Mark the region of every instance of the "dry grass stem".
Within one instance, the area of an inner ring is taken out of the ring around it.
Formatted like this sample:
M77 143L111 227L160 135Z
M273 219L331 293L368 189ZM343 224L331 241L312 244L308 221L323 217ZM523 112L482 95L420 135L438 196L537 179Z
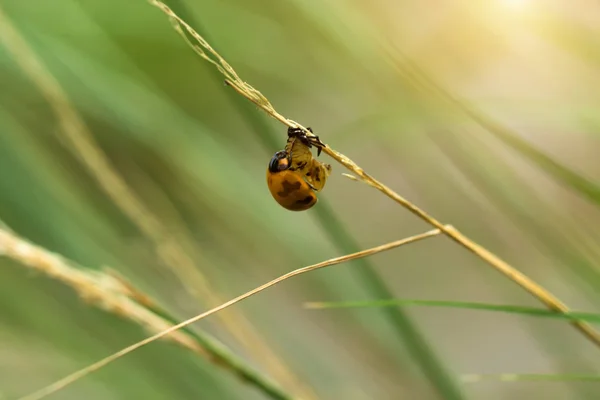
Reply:
M7 257L37 272L59 281L73 288L83 300L99 308L139 324L151 334L167 330L173 326L172 322L167 320L156 312L157 308L151 298L137 289L123 277L111 271L105 272L96 271L77 266L73 262L36 245L31 244L8 229L0 222L0 257ZM223 349L219 342L205 334L191 335L183 331L174 331L162 336L204 357L219 367L229 371L244 382L249 383L275 399L290 399L292 398ZM42 398L53 393L61 388L53 384L22 398L30 400Z
M5 228L0 228L0 256L9 258L37 272L64 283L74 289L82 299L106 311L130 320L142 326L150 332L162 332L171 327L171 323L146 308L135 300L142 294L129 283L125 284L123 279L116 279L111 275L98 271L88 270L74 266L72 262L43 248L32 244ZM173 332L167 337L182 346L204 356L208 355L207 351L190 336L184 332ZM151 303L149 298L143 294L145 300Z
M69 99L57 80L52 75L3 13L0 7L0 40L13 55L25 74L31 79L45 97L56 116L61 128L57 133L63 136L76 156L96 180L109 197L154 245L159 260L173 271L188 292L211 307L221 304L227 299L219 293L207 281L194 260L172 233L127 184L96 143L92 133ZM220 321L236 340L244 346L254 359L264 364L272 376L284 386L297 393L307 400L317 398L312 389L298 379L293 373L265 342L244 315L233 309L231 312L218 314ZM233 79L239 79L231 67L220 71ZM196 257L201 265L208 266L210 262L197 253Z
M231 306L245 299L292 277L330 266L369 256L438 235L440 232L439 228L427 232L382 245L354 253L335 258L316 264L294 270L220 305L205 312L173 326L134 344L115 353L50 385L32 394L21 398L20 400L37 400L56 392L82 378L96 371L110 363L148 344L215 313Z
M96 271L77 266L70 260L28 242L14 233L0 221L0 257L7 257L34 271L59 281L74 289L84 301L108 312L136 323L151 333L163 332L173 326L172 322L167 320L155 312L158 309L151 298L136 288L122 276L111 269L105 268L105 271ZM204 334L198 336L203 342L185 332L172 330L168 335L160 335L197 354L207 358L216 365L232 373L244 382L249 382L275 399L289 399L281 390L230 355L222 350L218 342ZM41 399L61 388L53 384L22 399Z
M446 226L420 208L368 174L349 158L326 145L322 150L349 170L354 173L356 180L360 180L378 190L426 222L442 231L445 235L483 260L499 272L520 286L540 301L551 310L563 313L569 312L569 308L550 292L488 250L479 245L452 227ZM300 124L279 114L265 96L246 82L242 81L234 70L205 40L167 6L158 0L147 0L153 5L159 8L169 17L175 28L184 38L189 45L202 57L217 67L225 77L226 82L240 94L264 110L267 114L290 127L301 128L309 136L314 135ZM600 334L590 325L581 321L569 322L596 345L600 347ZM190 36L197 42L191 42Z

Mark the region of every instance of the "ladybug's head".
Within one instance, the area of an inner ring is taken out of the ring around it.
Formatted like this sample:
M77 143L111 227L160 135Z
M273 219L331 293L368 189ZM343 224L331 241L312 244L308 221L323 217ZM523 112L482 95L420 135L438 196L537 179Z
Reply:
M270 160L268 168L271 173L279 172L285 170L289 168L291 163L287 152L282 150L275 153L271 160Z

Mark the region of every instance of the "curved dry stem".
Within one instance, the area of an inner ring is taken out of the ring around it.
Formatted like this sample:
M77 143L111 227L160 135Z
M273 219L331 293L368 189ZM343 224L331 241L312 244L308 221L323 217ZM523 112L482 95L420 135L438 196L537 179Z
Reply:
M7 257L25 267L59 281L74 289L83 300L110 313L131 321L141 326L151 334L163 331L173 326L172 318L160 310L150 298L120 276L111 271L106 272L91 270L78 266L71 261L40 247L30 243L13 232L0 221L0 257ZM232 354L225 350L221 344L204 332L196 332L176 331L164 337L213 362L217 366L226 370L239 378L244 382L254 386L275 400L292 399L290 396Z
M420 208L397 193L367 173L349 158L326 145L322 150L331 157L355 174L358 179L378 190L429 224L437 228L447 236L460 245L476 255L502 274L523 288L550 309L562 313L569 312L569 308L550 292L488 250L481 246L452 227L446 226ZM267 98L249 84L241 80L230 65L196 32L167 6L158 0L148 0L150 4L156 6L168 15L175 28L195 51L214 65L224 74L226 83L243 96L255 104L272 117L290 127L302 129L309 136L314 136L314 134L298 123L283 116L277 112ZM600 347L600 334L590 325L581 321L572 321L571 324L595 344ZM203 48L209 52L214 58L210 57L204 52ZM196 44L191 41L190 36L198 42Z
M96 371L119 358L128 354L150 343L217 312L229 307L245 299L292 277L330 266L370 256L385 251L438 235L440 232L439 228L427 232L354 253L335 258L316 264L294 270L220 305L205 312L173 326L117 352L46 387L36 392L21 398L20 400L38 400L58 391L80 379Z

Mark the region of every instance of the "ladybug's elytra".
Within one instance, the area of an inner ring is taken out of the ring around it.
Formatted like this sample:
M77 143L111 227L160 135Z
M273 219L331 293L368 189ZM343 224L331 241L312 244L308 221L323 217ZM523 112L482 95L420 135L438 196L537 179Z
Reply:
M324 145L317 137L308 137L300 128L288 128L288 139L285 149L276 153L272 158L267 169L267 184L274 199L283 207L292 211L301 211L309 209L317 203L316 192L322 190L331 171L331 166L320 162L313 158L310 148L314 146L318 148L318 155Z

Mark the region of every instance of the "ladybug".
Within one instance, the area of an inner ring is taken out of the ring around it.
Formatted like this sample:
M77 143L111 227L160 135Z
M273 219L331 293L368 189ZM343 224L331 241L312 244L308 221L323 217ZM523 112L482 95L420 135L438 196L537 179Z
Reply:
M304 211L315 205L318 199L316 193L322 190L331 171L331 166L314 159L310 149L315 145L319 155L324 144L316 137L309 137L299 128L288 128L288 140L284 150L276 152L269 163L267 171L267 184L270 192L275 200L283 207L292 211ZM311 132L311 128L306 128Z

